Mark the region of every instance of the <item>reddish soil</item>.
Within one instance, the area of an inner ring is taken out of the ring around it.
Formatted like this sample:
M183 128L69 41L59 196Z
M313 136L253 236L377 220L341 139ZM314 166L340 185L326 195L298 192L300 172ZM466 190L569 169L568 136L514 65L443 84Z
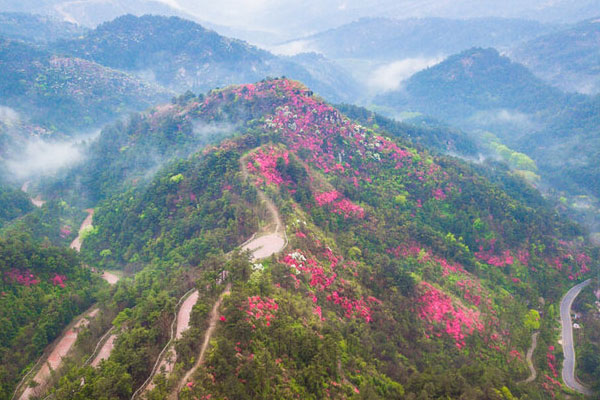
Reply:
M89 318L93 318L100 310L96 308L77 320L74 325L69 328L55 343L55 345L45 362L35 376L33 380L39 384L36 388L27 387L19 399L23 400L27 400L34 396L41 394L45 389L46 383L51 375L51 370L56 370L60 365L63 359L68 353L74 344L77 338L79 329L89 324Z
M104 344L94 360L93 360L91 364L94 368L98 366L102 360L108 359L114 347L115 341L117 337L116 333L109 336L109 337Z

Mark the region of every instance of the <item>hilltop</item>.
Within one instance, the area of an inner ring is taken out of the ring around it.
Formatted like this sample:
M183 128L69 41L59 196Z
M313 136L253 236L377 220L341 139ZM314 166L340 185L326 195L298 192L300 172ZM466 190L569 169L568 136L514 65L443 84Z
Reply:
M562 395L558 382L554 330L557 303L564 287L588 276L597 265L598 249L579 239L581 228L556 216L536 191L501 170L491 170L414 148L407 139L366 128L348 118L295 80L276 79L211 91L204 96L186 96L157 111L135 117L127 126L115 126L109 135L127 140L134 149L146 132L168 132L165 152L184 143L193 123L228 122L237 126L231 136L184 159L168 163L146 184L131 187L128 192L105 196L94 217L94 228L85 238L81 253L90 265L138 272L135 279L121 281L113 291L114 301L106 306L119 316L114 320L120 334L110 358L97 368L72 365L56 387L57 399L69 397L72 390L88 398L110 386L110 397L126 398L145 381L166 339L174 302L196 284L202 300L192 313L191 328L175 346L183 370L166 377L159 374L149 398L166 398L181 375L193 365L212 304L222 291L222 279L232 283L231 295L224 299L207 359L180 394L182 398L222 397L301 398L400 398L424 393L436 397L500 398L500 393L537 398ZM269 197L280 211L289 243L281 254L252 264L244 253L232 252L265 223L259 192ZM524 385L515 383L529 374L524 358L534 327L544 326L537 343L542 354L536 365L542 380Z

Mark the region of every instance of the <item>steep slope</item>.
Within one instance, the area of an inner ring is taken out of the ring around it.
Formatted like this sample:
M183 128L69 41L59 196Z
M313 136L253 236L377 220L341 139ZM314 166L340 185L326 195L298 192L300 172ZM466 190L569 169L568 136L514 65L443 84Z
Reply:
M33 206L27 194L26 194L19 190L4 185L0 182L0 228L4 227L4 224L33 210Z
M101 25L81 39L58 43L57 49L72 55L95 61L103 65L135 73L148 80L154 80L160 84L181 92L188 90L196 92L235 83L240 83L262 79L268 76L288 76L308 82L322 95L334 101L347 100L353 93L355 84L341 90L334 81L322 80L323 76L314 76L299 64L284 58L279 58L266 51L257 48L239 40L224 37L193 22L176 17L148 16L138 17L127 15ZM343 75L342 69L337 69L335 76ZM327 78L333 79L332 74L327 74Z
M2 66L0 77L0 93L2 105L16 109L32 123L41 125L52 131L58 129L64 131L94 127L129 111L143 109L155 103L164 101L170 97L170 93L159 87L147 84L126 74L102 66L95 63L76 58L57 56L35 47L17 41L0 38L0 62Z
M600 92L600 45L600 18L593 18L579 23L567 29L541 36L523 43L510 51L510 57L525 65L538 76L550 83L566 91L575 91L592 94Z
M61 248L49 246L39 246L26 236L15 233L8 238L0 238L0 366L0 398L9 399L21 377L31 369L46 348L73 318L91 305L100 285L99 278L92 276L90 270L81 267L79 258L71 251Z
M184 294L195 281L201 297L187 333L176 347L185 371L193 365L204 332L208 327L210 307L222 291L223 282L232 282L231 295L223 300L219 322L203 365L179 394L180 398L400 398L407 396L497 398L513 396L534 398L562 397L554 355L556 305L562 293L575 280L584 279L597 264L598 250L579 240L582 230L557 216L534 191L523 193L515 179L487 170L494 183L471 165L445 156L434 156L354 123L298 82L282 79L222 89L203 98L191 97L184 108L171 111L194 120L244 116L238 128L241 135L163 168L150 185L107 199L98 207L94 229L83 243L82 251L90 265L118 265L130 269L143 269L138 278L114 293L124 308L116 321L129 327L102 368L72 368L56 388L56 397L91 396L107 386L115 398L127 398L145 379L167 337L174 296ZM256 263L236 252L227 260L217 256L242 244L265 218L261 216L257 186L269 196L280 212L290 243L282 255ZM531 309L543 311L538 346L548 349L548 362L536 366L543 380L518 386L529 374L525 358L534 325L526 322ZM166 398L180 378L158 379L150 398ZM249 173L247 178L240 168L240 160Z

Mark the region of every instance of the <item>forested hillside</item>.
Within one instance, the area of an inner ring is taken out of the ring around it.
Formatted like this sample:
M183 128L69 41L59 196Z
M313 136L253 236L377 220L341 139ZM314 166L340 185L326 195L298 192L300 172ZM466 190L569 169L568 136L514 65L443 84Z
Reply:
M237 136L163 168L150 184L103 200L82 250L90 265L140 271L134 280L125 280L114 289L112 308L121 312L113 324L121 331L111 356L97 368L74 363L54 391L56 398L92 397L108 386L111 398L128 398L144 381L166 340L174 301L195 284L202 299L193 310L190 330L176 343L181 368L166 377L159 374L147 398L166 398L194 362L206 327L211 301L222 291L223 277L233 285L220 310L217 329L204 362L179 394L179 398L447 398L562 398L555 331L556 305L564 289L597 268L598 249L591 247L578 226L556 216L536 191L499 169L476 168L460 160L415 149L408 141L360 126L317 97L298 82L280 79L216 90L203 97L189 96L182 108L191 120L205 121L223 114L239 121ZM247 239L266 218L260 214L259 190L274 201L283 219L289 244L280 255L253 263L238 253L222 256ZM529 376L525 356L534 330L541 328L535 362L540 378L529 384L517 383Z
M36 245L28 236L15 234L0 240L0 397L4 399L10 398L20 377L33 366L46 348L77 315L90 306L98 294L99 278L92 277L90 270L82 266L78 257L73 251L62 248Z
M153 104L165 101L171 97L169 92L164 89L144 83L131 76L82 59L55 55L39 48L21 42L0 37L0 62L2 66L0 77L1 104L24 112L30 122L44 127L51 132L58 130L69 132L79 129L96 127L132 110L142 110Z

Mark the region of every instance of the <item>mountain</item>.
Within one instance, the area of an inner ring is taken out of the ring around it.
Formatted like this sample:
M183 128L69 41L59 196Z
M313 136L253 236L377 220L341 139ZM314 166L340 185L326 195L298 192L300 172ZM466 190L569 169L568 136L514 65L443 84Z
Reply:
M534 163L528 170L543 177L542 188L556 198L567 204L578 218L596 232L600 222L597 211L600 192L597 183L600 177L595 161L600 147L598 140L598 122L599 108L598 97L565 93L536 77L525 67L510 60L493 49L472 49L450 57L440 64L418 73L409 79L401 90L379 96L375 102L386 106L396 114L404 111L421 112L449 122L464 129L471 130L476 141L495 148L493 157L522 159L514 150L530 157ZM499 138L501 142L488 143L490 136L483 131L488 131Z
M51 131L59 130L68 131L95 127L129 111L144 109L150 105L168 99L171 92L154 85L147 84L129 75L83 59L55 55L47 51L15 40L0 38L0 63L2 70L0 77L0 99L2 106L14 109L30 122L42 126Z
M120 268L137 273L135 279L124 279L111 291L114 300L103 305L114 318L115 345L108 359L95 368L74 360L51 390L57 398L106 396L126 399L147 380L163 346L168 343L176 302L197 287L199 300L191 312L190 327L175 344L178 367L171 375L157 374L153 388L143 395L148 398L169 398L184 373L198 360L201 342L211 343L201 366L181 391L180 397L251 398L408 398L417 396L492 398L511 397L539 399L562 395L557 374L554 326L561 290L592 273L600 253L582 238L582 228L557 216L536 191L502 169L491 169L415 148L404 138L369 129L349 119L296 81L278 79L215 90L203 96L188 95L150 114L140 115L124 126L113 126L113 135L134 142L150 135L174 139L165 148L182 144L191 131L178 121L201 124L211 121L236 121L236 134L185 158L169 161L147 183L107 197L97 206L93 228L85 237L81 253L88 264L100 268ZM234 249L258 231L263 235L283 229L289 245L278 255L253 261ZM516 384L529 375L525 356L533 330L544 327L537 341L545 360L535 364L542 381ZM219 299L226 286L232 289L221 303Z
M453 122L466 120L478 112L504 109L530 115L549 110L557 111L569 101L569 96L546 84L522 65L512 62L509 58L502 56L494 49L473 48L451 56L442 62L416 74L406 81L400 90L379 96L374 102L394 107L398 110L418 111Z
M555 27L535 21L497 18L462 19L427 18L395 19L382 17L378 18L363 18L348 24L284 44L291 47L297 46L319 52L332 59L367 59L385 61L394 61L408 58L441 56L456 53L472 47L508 47L552 30Z
M106 66L134 73L147 80L153 81L177 91L182 92L189 90L196 92L235 83L240 83L259 80L269 76L288 76L308 82L322 95L334 101L341 101L351 99L357 91L355 84L342 87L336 86L340 79L349 80L341 69L329 64L325 71L314 66L314 75L293 60L277 57L268 52L238 40L224 37L193 22L175 17L149 16L136 17L131 15L127 15L101 25L80 39L60 42L56 47L58 51L93 61ZM318 60L319 64L324 65L324 60Z
M523 64L540 77L550 83L566 91L575 91L585 93L600 93L600 45L600 17L583 21L569 28L538 37L521 44L509 52L510 57Z
M68 39L76 37L85 33L85 29L77 25L48 16L36 15L25 13L10 13L2 12L0 15L0 35L7 38L21 40L29 42L46 43L55 41L61 39Z

